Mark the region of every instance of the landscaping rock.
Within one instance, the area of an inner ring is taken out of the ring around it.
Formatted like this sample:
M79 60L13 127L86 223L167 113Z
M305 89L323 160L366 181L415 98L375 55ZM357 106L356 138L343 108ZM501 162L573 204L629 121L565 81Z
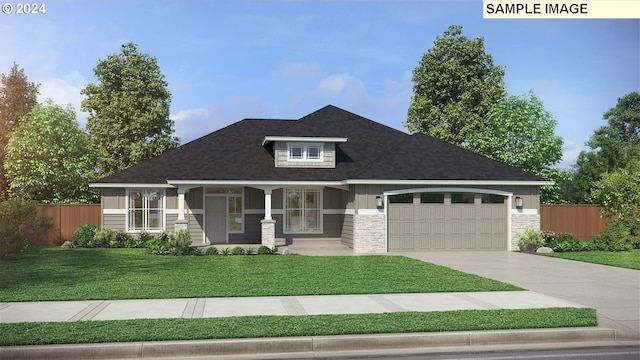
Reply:
M552 249L548 247L541 247L537 249L536 252L537 253L545 254L546 253L552 253L554 252L553 249Z

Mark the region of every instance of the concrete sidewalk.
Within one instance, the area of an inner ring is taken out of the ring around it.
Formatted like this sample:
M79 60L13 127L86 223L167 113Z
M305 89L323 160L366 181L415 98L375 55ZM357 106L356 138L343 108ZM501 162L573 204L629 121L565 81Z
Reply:
M531 291L509 291L501 292L386 294L313 296L289 296L222 298L125 300L0 303L0 323L33 322L63 322L87 320L117 320L151 318L203 318L260 315L305 315L382 313L387 312L463 310L544 308L553 307L587 307L580 304Z

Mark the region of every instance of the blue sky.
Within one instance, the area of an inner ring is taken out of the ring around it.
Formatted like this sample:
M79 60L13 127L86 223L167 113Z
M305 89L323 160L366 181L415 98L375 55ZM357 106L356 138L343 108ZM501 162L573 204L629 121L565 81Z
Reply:
M532 89L559 122L556 133L564 138L562 167L572 165L595 128L606 124L601 115L615 105L618 97L640 89L640 20L483 20L482 1L283 1L156 0L152 1L92 0L75 1L46 0L46 14L0 14L0 72L7 74L15 60L32 82L41 83L39 101L50 98L60 105L70 103L76 108L79 123L84 126L87 114L80 112L81 90L87 83L95 83L93 69L99 60L119 51L120 45L130 41L138 44L141 51L156 57L173 96L171 107L176 133L185 143L243 118L274 118L297 119L328 104L332 104L403 131L403 125L412 94L411 73L423 55L451 24L461 25L469 38L484 37L487 52L492 54L495 64L504 66L506 87L509 95L522 95Z

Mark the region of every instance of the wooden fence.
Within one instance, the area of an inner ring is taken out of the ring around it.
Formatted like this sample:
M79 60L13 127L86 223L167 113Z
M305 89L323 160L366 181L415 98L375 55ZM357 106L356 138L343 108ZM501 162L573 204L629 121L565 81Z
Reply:
M540 205L540 210L541 230L552 231L556 233L570 233L579 240L590 240L605 228L606 222L600 215L599 207L593 205L573 204L561 205Z
M30 239L30 245L60 245L65 241L70 241L73 233L79 226L90 223L100 227L101 223L101 204L37 204L37 216L50 218L56 229L38 239Z
M600 217L599 207L591 205L540 205L541 229L558 233L570 233L580 240L590 240L605 227L605 220ZM90 223L99 227L101 223L101 204L38 204L37 209L37 216L51 218L56 229L39 239L30 239L31 245L59 245L66 241L70 241L73 233L79 226Z

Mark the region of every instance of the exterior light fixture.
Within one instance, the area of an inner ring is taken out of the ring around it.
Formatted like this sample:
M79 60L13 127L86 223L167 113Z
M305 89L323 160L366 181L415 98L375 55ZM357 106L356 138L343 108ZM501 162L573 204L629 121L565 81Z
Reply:
M382 208L383 206L383 198L382 200L381 196L376 196L376 205L378 208Z
M522 208L523 206L523 200L520 196L516 196L515 199L515 203L517 208Z

